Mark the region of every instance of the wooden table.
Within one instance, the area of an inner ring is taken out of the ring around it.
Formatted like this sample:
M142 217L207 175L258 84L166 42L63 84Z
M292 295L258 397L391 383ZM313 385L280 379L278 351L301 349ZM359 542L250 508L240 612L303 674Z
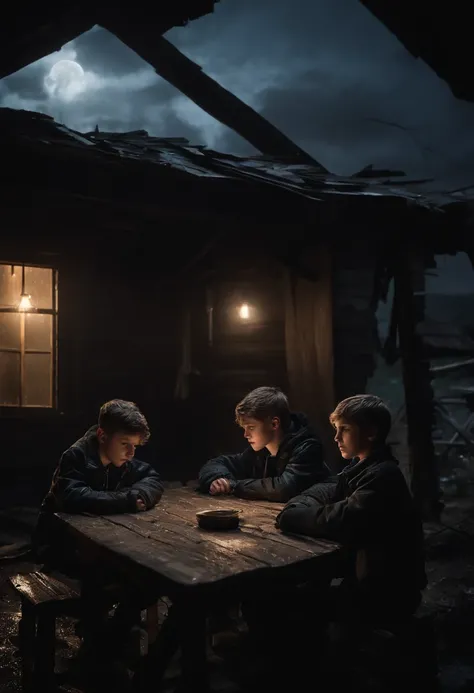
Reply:
M206 686L205 618L211 607L224 602L235 603L258 593L261 589L277 591L290 584L297 584L323 573L333 575L341 547L331 542L281 534L274 526L276 516L283 504L260 501L246 501L231 497L201 495L189 488L167 489L160 503L152 510L143 513L107 516L72 515L60 513L57 517L65 530L78 540L78 545L89 545L118 572L155 585L157 594L171 597L180 635L183 676L192 690L204 690ZM206 531L197 527L196 511L230 507L241 510L240 529L228 532Z

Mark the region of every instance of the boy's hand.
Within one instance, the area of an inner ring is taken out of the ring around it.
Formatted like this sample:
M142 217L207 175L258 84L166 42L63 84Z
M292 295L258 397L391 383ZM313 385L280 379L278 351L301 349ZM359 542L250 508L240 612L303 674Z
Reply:
M141 498L137 498L137 502L136 505L137 507L137 511L144 511L146 510L146 506L144 502Z
M231 485L228 479L221 478L213 481L208 492L212 495L225 494L231 494Z

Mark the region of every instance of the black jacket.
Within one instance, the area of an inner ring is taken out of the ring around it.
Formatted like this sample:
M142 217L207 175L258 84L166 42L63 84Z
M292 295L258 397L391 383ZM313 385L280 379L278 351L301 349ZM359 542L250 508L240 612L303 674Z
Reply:
M306 417L302 414L292 414L290 431L281 443L276 456L271 456L266 449L256 452L249 446L244 452L231 455L222 455L207 462L199 472L199 491L207 493L213 481L219 478L230 479L234 495L248 499L262 499L279 502L284 502L303 491L314 483L327 479L330 471L324 463L322 446L316 435L310 428Z
M54 474L51 487L41 506L41 513L57 512L103 514L112 514L136 512L137 499L141 498L149 510L161 499L163 488L158 473L148 464L134 458L119 468L112 465L104 466L100 460L97 436L97 426L94 426L80 439L64 452Z
M314 486L301 495L292 499L277 517L276 526L283 531L334 540L354 550L354 575L359 583L385 588L392 587L398 590L421 591L426 585L422 525L406 482L397 462L387 449L362 461L354 460L339 474L337 484Z

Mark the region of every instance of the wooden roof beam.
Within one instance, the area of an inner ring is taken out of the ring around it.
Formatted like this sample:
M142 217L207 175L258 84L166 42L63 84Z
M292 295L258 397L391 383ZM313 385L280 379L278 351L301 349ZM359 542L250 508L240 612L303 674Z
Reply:
M218 121L233 130L263 154L278 157L284 157L299 162L319 167L324 172L328 172L325 168L261 115L205 73L200 66L187 57L158 33L156 27L136 16L128 22L119 14L111 10L104 19L102 25L127 45L154 68L158 74Z
M40 59L59 50L66 44L92 28L95 22L90 13L73 8L58 14L53 18L44 20L43 24L26 27L22 33L16 26L9 31L10 27L6 20L5 26L0 29L0 79L10 75Z

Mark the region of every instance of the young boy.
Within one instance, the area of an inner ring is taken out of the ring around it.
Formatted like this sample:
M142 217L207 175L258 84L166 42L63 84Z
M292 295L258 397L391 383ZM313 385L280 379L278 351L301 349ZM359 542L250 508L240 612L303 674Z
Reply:
M98 425L92 427L64 453L54 474L51 487L41 506L41 513L57 512L103 514L132 513L150 509L160 500L163 490L159 475L149 464L139 461L135 456L136 448L148 441L150 434L146 419L134 403L121 400L112 400L102 406L99 413Z
M245 396L235 409L236 421L242 428L249 447L242 453L220 456L207 462L199 472L199 489L212 495L232 493L239 497L249 499L260 499L283 502L300 493L313 484L325 480L330 472L324 462L321 442L309 427L305 415L291 413L287 397L280 389L273 387L259 387Z
M424 564L422 527L404 476L386 444L386 439L391 427L391 415L385 403L378 397L371 395L356 395L339 403L329 419L335 430L335 439L343 458L349 462L339 476L337 485L330 490L328 486L312 487L289 503L277 517L276 525L283 531L334 540L349 548L353 557L350 574L346 575L336 597L336 607L343 618L367 618L371 621L397 621L413 614L421 600L421 592L427 585Z
M136 404L121 400L112 400L102 406L99 413L98 425L92 427L63 454L53 477L51 487L42 504L35 539L37 558L46 564L44 570L55 570L81 580L83 594L87 596L84 606L82 626L85 634L95 636L94 642L100 641L101 633L106 626L107 615L112 597L106 595L108 585L116 580L116 576L109 573L106 566L94 565L94 571L84 565L78 558L67 537L59 536L51 519L52 514L56 512L95 514L99 515L141 512L152 508L161 498L163 490L159 475L149 464L139 461L135 456L136 447L146 443L150 435L148 423ZM131 589L116 610L114 621L114 642L123 638L139 615L142 597Z

